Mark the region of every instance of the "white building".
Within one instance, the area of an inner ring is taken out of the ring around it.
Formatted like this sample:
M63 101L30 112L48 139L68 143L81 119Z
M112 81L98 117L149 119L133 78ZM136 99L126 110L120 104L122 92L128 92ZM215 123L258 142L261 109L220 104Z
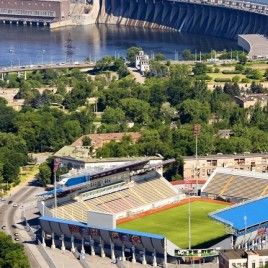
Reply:
M233 268L237 267L244 268L248 267L250 268L267 267L268 263L268 251L267 249L265 250L253 250L249 251L237 250L229 250L221 251L219 255L219 267L222 268Z
M145 54L144 51L139 51L139 53L136 57L135 64L136 69L140 71L143 74L150 71L149 59L149 55Z

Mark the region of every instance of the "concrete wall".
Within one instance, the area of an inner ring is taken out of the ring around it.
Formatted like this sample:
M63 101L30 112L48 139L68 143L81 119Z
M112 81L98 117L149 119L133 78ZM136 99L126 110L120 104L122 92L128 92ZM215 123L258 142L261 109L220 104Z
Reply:
M142 27L166 29L174 29L179 31L225 37L235 39L239 33L259 33L268 34L268 16L244 11L213 6L179 2L174 1L148 0L100 0L100 14L97 21L101 23L126 25Z

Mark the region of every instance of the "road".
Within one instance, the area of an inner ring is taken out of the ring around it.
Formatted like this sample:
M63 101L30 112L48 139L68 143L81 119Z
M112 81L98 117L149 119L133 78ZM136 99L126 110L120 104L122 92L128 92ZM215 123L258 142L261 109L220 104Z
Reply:
M132 67L128 67L129 72L133 75L136 81L137 82L143 84L144 84L146 78L143 76L141 74L136 68Z
M17 72L32 71L50 69L57 69L76 68L91 68L95 67L96 62L88 62L90 63L85 63L69 64L65 63L59 64L52 64L36 65L24 66L20 66L8 67L0 68L0 74L4 74L8 73Z
M1 230L14 237L15 232L19 234L20 242L25 245L25 249L29 259L32 268L46 267L50 267L45 265L47 262L38 251L38 248L34 244L34 252L32 251L33 245L27 242L31 241L30 237L21 224L20 225L21 220L22 210L21 205L28 200L33 198L36 194L36 193L40 192L40 187L35 186L32 182L28 182L30 183L20 188L15 192L4 202L1 201L0 206L0 226L6 226L5 230ZM12 204L8 204L8 201L12 201ZM17 204L17 207L13 207L13 204Z

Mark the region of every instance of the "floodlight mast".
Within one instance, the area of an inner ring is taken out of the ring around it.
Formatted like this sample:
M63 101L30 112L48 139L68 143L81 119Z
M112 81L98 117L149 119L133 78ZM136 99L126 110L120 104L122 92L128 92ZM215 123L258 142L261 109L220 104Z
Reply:
M194 124L193 127L193 133L195 137L195 160L194 175L194 179L196 179L196 191L198 192L197 174L197 170L198 152L198 136L200 135L201 129L201 125L199 124ZM189 190L188 201L188 245L189 251L191 248L192 241L191 226L191 205L190 192Z
M191 205L190 194L189 192L188 201L188 248L190 251L191 247L191 239L192 241L191 232Z

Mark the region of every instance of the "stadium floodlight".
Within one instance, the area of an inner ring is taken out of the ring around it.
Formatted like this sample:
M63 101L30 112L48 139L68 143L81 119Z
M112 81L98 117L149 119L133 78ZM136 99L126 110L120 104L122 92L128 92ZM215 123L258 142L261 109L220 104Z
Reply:
M198 192L197 174L197 170L198 152L198 145L197 140L198 142L198 136L200 135L201 129L201 125L199 124L194 124L193 127L193 133L195 137L195 156L196 162L195 160L194 175L194 180L196 176L196 191ZM191 247L192 238L191 229L191 203L190 192L189 190L188 203L188 248L190 251Z
M194 176L196 180L196 191L198 194L198 179L197 177L198 173L197 175L198 163L198 136L200 135L201 131L201 125L199 124L194 124L193 127L193 133L195 137L195 163L194 172Z
M191 248L191 239L192 241L191 232L191 202L190 197L190 193L189 191L188 204L188 240L189 238L188 243L188 247L190 251Z

